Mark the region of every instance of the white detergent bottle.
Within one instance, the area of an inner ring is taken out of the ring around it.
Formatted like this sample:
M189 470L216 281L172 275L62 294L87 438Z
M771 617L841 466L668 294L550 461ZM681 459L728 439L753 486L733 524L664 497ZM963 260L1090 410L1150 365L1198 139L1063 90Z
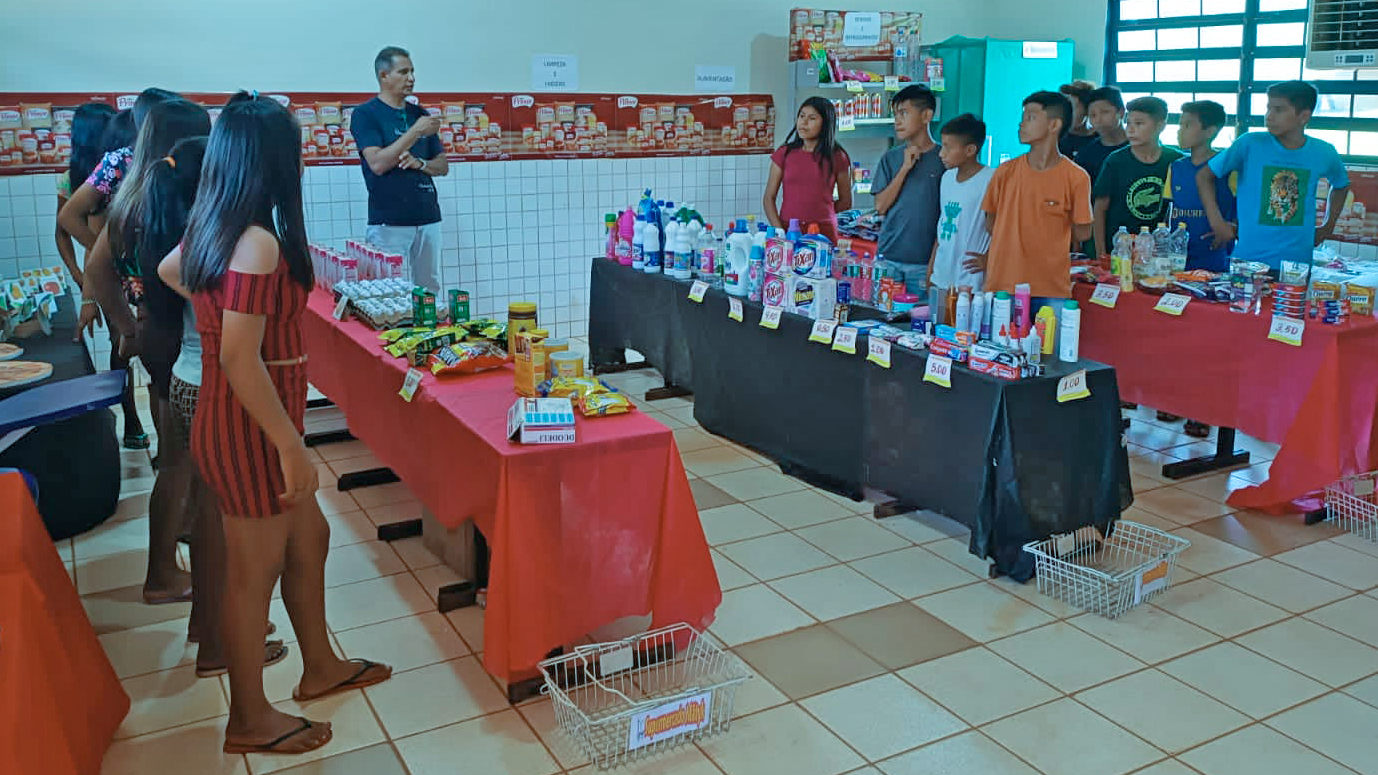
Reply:
M692 269L694 260L694 242L691 238L691 230L688 224L681 224L677 232L677 238L676 259L674 267L674 278L681 280L691 280L693 273Z
M661 273L663 263L663 254L660 229L655 222L648 220L643 231L643 241L645 248L645 257L644 272L649 273Z
M1080 309L1076 300L1067 300L1062 311L1059 335L1059 359L1064 362L1074 363L1079 360Z
M663 261L663 273L669 276L674 276L674 269L677 255L680 223L668 218L664 226L663 241L664 246Z
M644 215L636 214L635 219L632 242L632 268L637 271L644 271L645 261L645 254L644 237L646 222Z
M746 296L752 238L751 234L747 233L744 221L739 220L733 234L728 238L724 268L724 290L730 295L742 297Z

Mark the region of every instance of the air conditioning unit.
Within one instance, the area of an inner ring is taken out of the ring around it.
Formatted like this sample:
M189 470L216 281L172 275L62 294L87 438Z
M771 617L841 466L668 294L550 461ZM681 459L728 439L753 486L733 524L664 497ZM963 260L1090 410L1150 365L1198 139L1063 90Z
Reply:
M1308 30L1306 65L1312 69L1349 69L1378 67L1378 3L1373 0L1311 0Z

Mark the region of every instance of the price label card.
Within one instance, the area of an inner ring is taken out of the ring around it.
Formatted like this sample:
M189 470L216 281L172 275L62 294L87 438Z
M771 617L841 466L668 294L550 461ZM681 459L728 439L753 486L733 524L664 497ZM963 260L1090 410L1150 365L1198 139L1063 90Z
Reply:
M1074 400L1088 398L1090 394L1087 382L1087 371L1083 369L1062 378L1058 383L1056 399L1059 404Z
M1135 579L1135 585L1133 597L1133 603L1137 605L1152 594L1162 590L1167 586L1169 567L1167 561L1163 561L1146 570Z
M759 326L773 330L778 329L782 318L783 307L766 306L763 311Z
M733 297L729 299L729 310L728 317L733 320L738 322L742 322L744 317L743 310L743 302L738 298Z
M937 92L945 91L945 78L941 77L934 77L929 82L930 90Z
M1090 302L1104 307L1113 309L1116 305L1121 291L1119 285L1106 283L1102 283L1097 285L1090 298Z
M931 354L927 357L925 373L923 381L932 383L945 388L951 388L951 376L952 362L949 358Z
M412 402L415 392L421 383L423 376L423 372L413 368L408 370L405 376L404 381L399 393L407 402Z
M1274 316L1268 335L1268 339L1299 347L1302 345L1302 338L1304 331L1304 321L1280 316Z
M854 116L850 115L844 115L839 118L839 131L853 131L856 125Z
M689 299L697 303L702 303L709 286L707 282L703 281L695 281L691 286L688 296Z
M900 83L898 75L888 75L884 77L884 90L889 91L900 91Z
M856 348L858 329L846 326L841 326L836 329L833 341L832 350L848 354L856 355Z
M829 344L832 342L835 330L838 327L836 321L823 319L815 321L808 341L825 344Z
M1166 293L1162 297L1154 309L1167 314L1177 316L1181 315L1192 298L1184 294Z
M343 321L349 304L349 297L342 295L335 307L332 314L337 321Z
M864 90L860 81L850 80L845 82L847 91L857 93L863 92Z
M1077 546L1077 538L1076 533L1068 533L1055 536L1055 554L1059 557L1065 558L1074 553Z
M868 337L868 349L867 360L883 368L891 368L891 343L878 337Z

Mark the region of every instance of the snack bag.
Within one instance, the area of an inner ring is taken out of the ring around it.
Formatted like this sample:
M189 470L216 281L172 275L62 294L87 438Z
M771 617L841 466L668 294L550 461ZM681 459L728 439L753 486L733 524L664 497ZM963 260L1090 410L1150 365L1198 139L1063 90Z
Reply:
M458 343L444 347L428 356L431 370L434 375L451 374L470 374L500 368L508 361L507 353L497 346L489 342L479 343Z
M580 377L576 378L554 378L541 384L540 396L554 398L569 397L578 399L591 394L612 393L617 391L597 378L589 377Z
M632 405L630 400L625 394L615 392L611 393L590 393L583 396L579 402L580 409L586 417L596 417L623 414L631 411Z

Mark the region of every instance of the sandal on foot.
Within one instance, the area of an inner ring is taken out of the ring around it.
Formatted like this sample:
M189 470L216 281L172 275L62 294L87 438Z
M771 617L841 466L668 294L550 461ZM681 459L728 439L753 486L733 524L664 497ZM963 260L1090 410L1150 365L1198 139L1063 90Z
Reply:
M262 666L267 667L278 663L284 660L290 652L281 639L265 642L264 662ZM228 665L222 665L203 667L198 664L195 669L196 677L201 678L207 678L214 677L228 673Z
M1162 422L1177 422L1182 420L1182 417L1163 411L1159 411L1155 414L1157 419Z
M125 448L131 450L142 450L149 449L151 444L147 433L140 433L136 434L126 434L123 438L122 443Z
M310 694L301 693L299 686L293 693L293 699L299 702L309 702L346 691L369 686L388 680L392 674L392 667L364 659L351 660L351 662L360 666L353 676L321 692ZM370 675L370 671L375 671Z
M1194 420L1188 420L1185 425L1184 432L1187 435L1196 438L1207 438L1210 434L1211 426Z
M330 742L333 736L333 730L327 728L325 738L307 747L296 750L281 750L279 746L305 733L317 728L318 724L303 717L296 717L300 723L298 727L270 742L257 744L231 742L227 738L222 749L225 754L271 753L286 754L300 754L315 750Z
M143 594L143 600L146 605L159 605L175 603L190 602L192 599L192 589L189 585L183 592L163 592L151 594L146 591Z

